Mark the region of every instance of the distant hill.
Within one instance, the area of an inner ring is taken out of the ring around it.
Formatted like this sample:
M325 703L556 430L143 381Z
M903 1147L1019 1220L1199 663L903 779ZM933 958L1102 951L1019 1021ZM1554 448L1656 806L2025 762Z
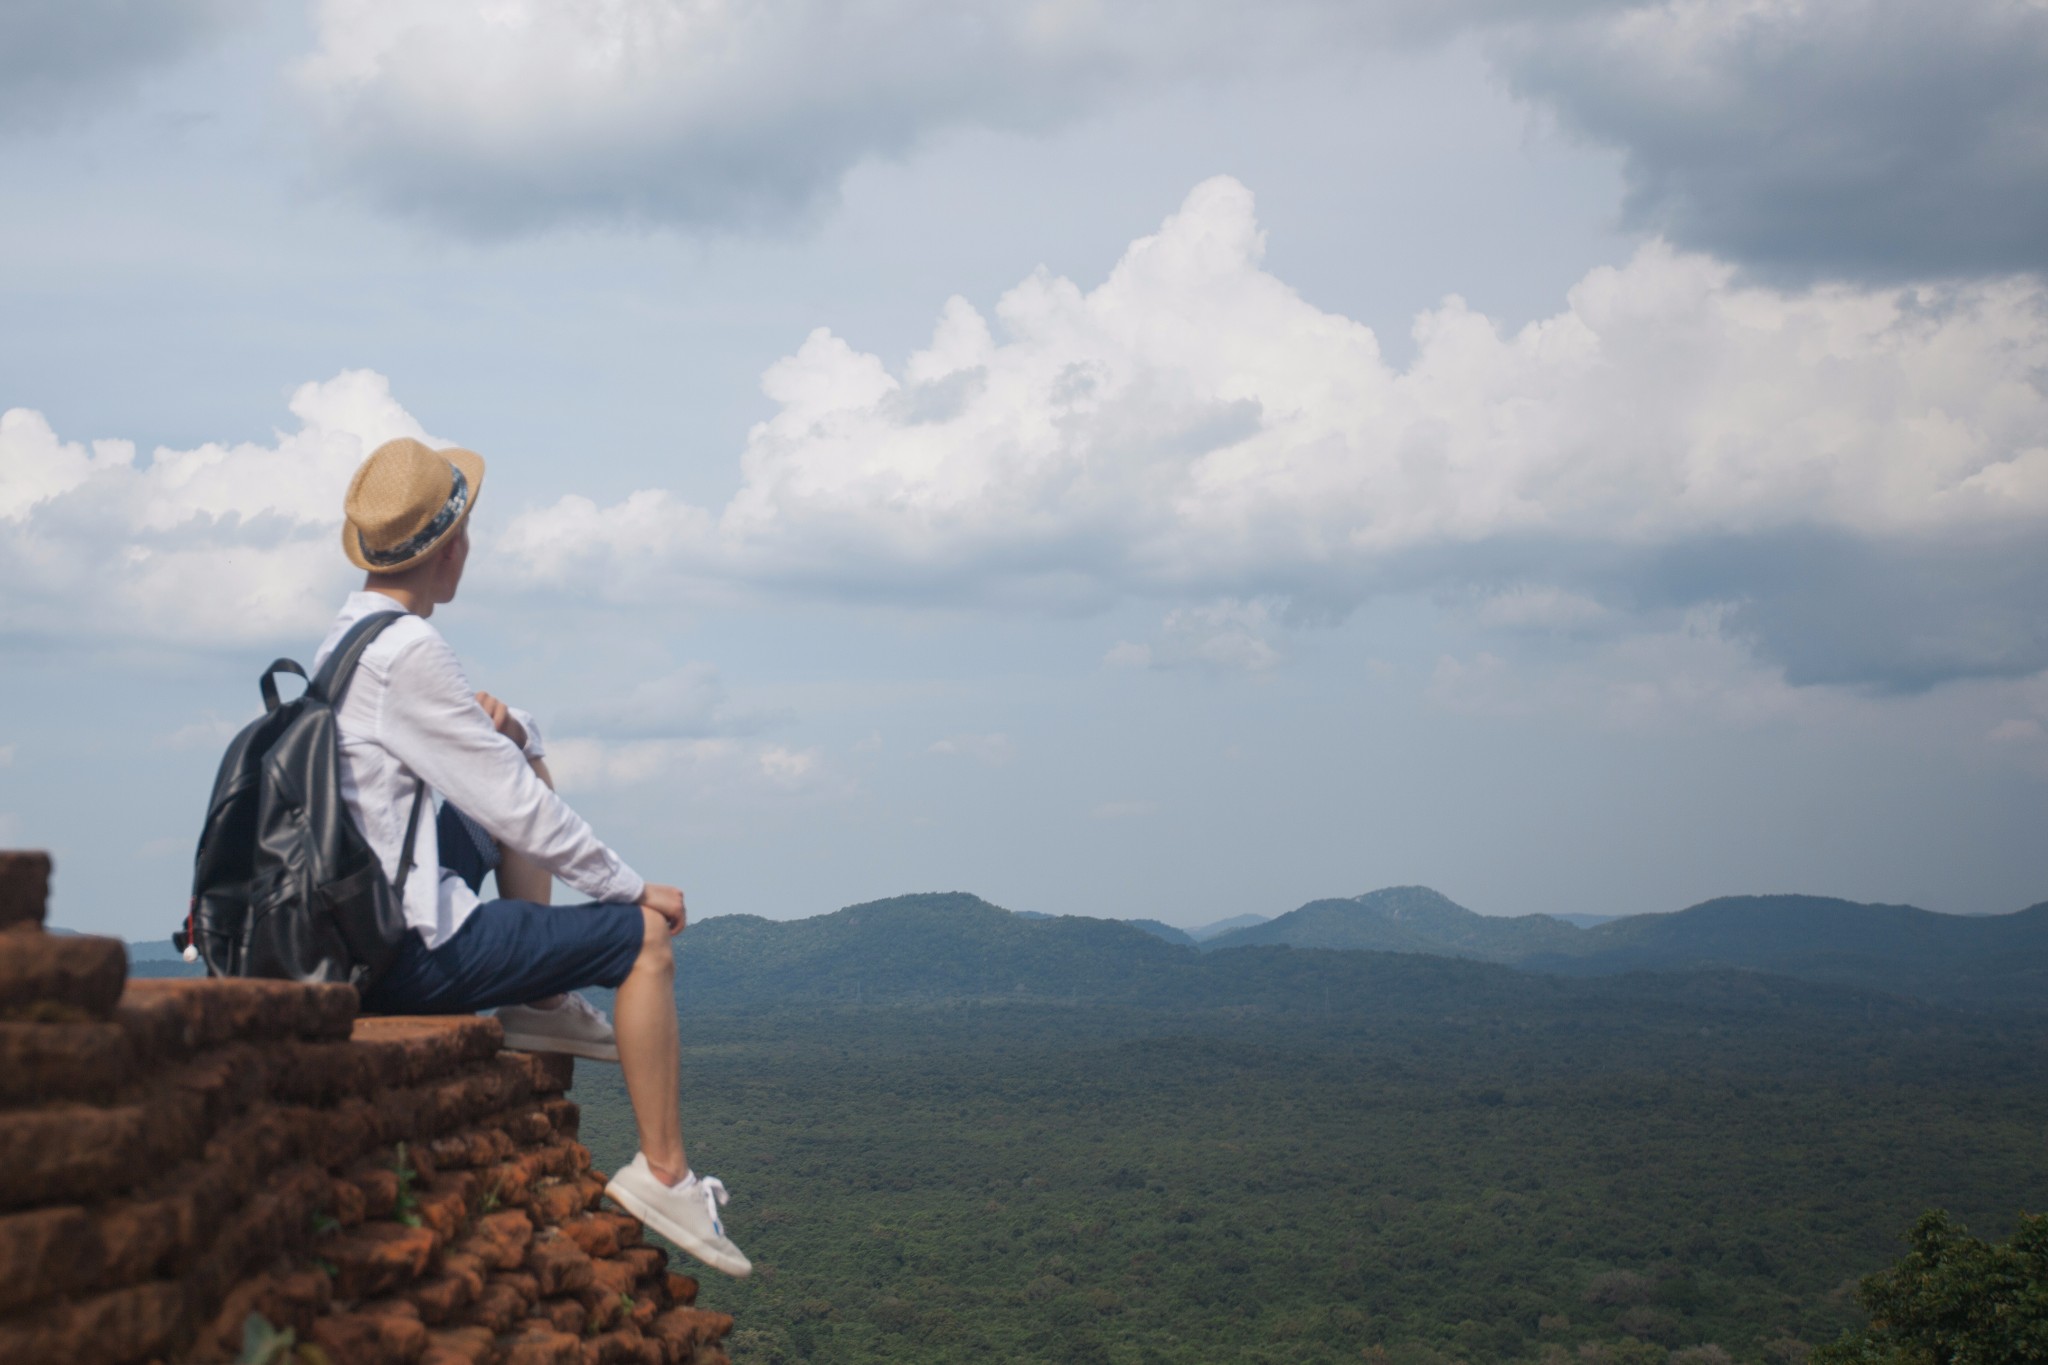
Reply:
M1153 919L1134 919L1124 921L1167 942L1185 945L1192 945L1197 941L1189 932Z
M1267 922L1268 916L1246 913L1224 919L1186 931L1194 942L1202 942L1227 932Z
M1865 1002L1875 992L1977 1011L2048 1013L2048 902L2010 915L1965 917L1809 896L1726 897L1673 913L1629 916L1581 930L1548 916L1490 917L1473 913L1428 888L1402 886L1351 898L1311 902L1287 915L1225 932L1202 944L1165 923L1012 913L964 892L901 896L792 922L735 914L697 922L678 941L679 987L686 1001L735 1008L802 1001L860 1003L1035 1000L1254 1010L1456 1008L1473 1001L1555 1001L1565 978L1625 977L1631 993L1664 991L1729 990L1728 973L1754 976L1764 995L1838 988ZM199 975L162 941L131 945L131 975ZM1673 984L1673 973L1692 974L1692 984Z
M1865 990L1745 971L1705 970L1671 975L1542 974L1444 955L1254 947L1212 952L1167 942L1128 923L1075 917L1023 919L966 893L902 896L790 922L733 914L695 924L677 940L678 993L686 1008L769 1010L798 1005L1105 1004L1258 1018L1319 1015L1386 1022L1547 1019L1624 1038L1651 1019L1683 1017L1701 1023L1773 1010L1916 1027L1914 1020L1952 1018L1936 1008Z
M1529 970L1584 975L1691 967L1734 967L1912 995L1964 1008L2048 1009L2048 901L2007 916L1951 916L1904 905L1874 905L1813 896L1769 895L1718 898L1675 913L1631 916L1583 930L1567 950L1530 953L1517 964Z
M1583 929L1610 922L1622 916L1580 913L1546 912L1549 917Z
M1470 911L1430 888L1411 886L1382 889L1352 898L1315 901L1266 922L1220 934L1202 944L1205 951L1265 945L1418 953L1512 963L1537 953L1570 952L1583 931L1547 915L1492 917Z
M1392 887L1351 898L1314 901L1272 920L1220 934L1199 944L1206 953L1257 946L1366 950L1470 958L1553 974L1588 975L1715 968L1753 970L1908 995L1968 1009L2048 1010L2048 902L2011 915L1945 916L1909 906L1867 905L1831 898L1789 895L1720 898L1681 911L1620 917L1550 915L1480 916L1426 887Z

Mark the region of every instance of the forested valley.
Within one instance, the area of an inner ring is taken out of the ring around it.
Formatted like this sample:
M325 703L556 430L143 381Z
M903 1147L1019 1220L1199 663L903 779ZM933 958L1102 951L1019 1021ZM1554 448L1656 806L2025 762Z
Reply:
M809 931L816 957L784 926L708 921L681 941L686 1118L694 1163L732 1188L727 1224L759 1266L746 1283L707 1277L706 1303L739 1316L733 1347L741 1361L1470 1362L1793 1362L1863 1320L1856 1280L1895 1261L1918 1214L1939 1206L1980 1236L2002 1238L2048 1194L2044 1026L2026 1015L1971 1013L1860 990L1724 969L1570 979L1415 954L1252 948L1165 960L1124 925L1025 931L934 898ZM602 1167L628 1159L635 1144L616 1069L585 1064L577 1072L587 1140Z

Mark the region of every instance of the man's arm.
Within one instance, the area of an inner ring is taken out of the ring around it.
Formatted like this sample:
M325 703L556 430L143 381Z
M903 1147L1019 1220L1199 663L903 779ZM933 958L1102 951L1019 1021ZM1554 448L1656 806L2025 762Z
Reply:
M536 776L517 745L499 733L469 685L451 649L436 632L406 646L393 661L379 736L394 756L506 846L519 851L584 896L597 901L638 903L647 884L593 834L588 825Z

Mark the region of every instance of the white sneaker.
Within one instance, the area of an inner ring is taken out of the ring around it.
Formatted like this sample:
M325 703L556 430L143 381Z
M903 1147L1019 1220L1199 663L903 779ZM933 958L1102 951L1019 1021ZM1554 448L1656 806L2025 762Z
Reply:
M510 1005L499 1008L496 1013L504 1028L504 1047L521 1051L566 1054L593 1060L617 1062L618 1052L614 1028L605 1013L579 994L571 992L559 1006L543 1009L527 1005Z
M727 1191L716 1177L698 1177L693 1172L675 1186L664 1185L648 1167L643 1154L636 1154L631 1163L614 1175L604 1191L623 1209L703 1263L738 1279L750 1275L752 1264L724 1232L717 1208L728 1201Z

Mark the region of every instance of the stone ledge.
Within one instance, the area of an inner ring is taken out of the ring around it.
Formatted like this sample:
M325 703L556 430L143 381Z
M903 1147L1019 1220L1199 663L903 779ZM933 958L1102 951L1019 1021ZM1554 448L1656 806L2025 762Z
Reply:
M504 1051L495 1018L357 1018L352 988L265 981L162 979L125 983L126 952L116 940L47 935L40 927L48 859L0 853L0 1359L112 1365L223 1365L238 1354L243 1320L253 1311L327 1349L338 1365L523 1365L527 1362L723 1365L728 1317L695 1309L696 1281L674 1273L633 1218L601 1209L605 1180L579 1142L569 1058Z
M0 930L21 926L41 927L44 921L51 862L47 854L39 852L0 851Z
M13 931L6 934L5 951L0 951L0 1017L36 1021L67 1022L80 1016L105 1018L111 1015L125 985L127 965L126 947L119 939Z

